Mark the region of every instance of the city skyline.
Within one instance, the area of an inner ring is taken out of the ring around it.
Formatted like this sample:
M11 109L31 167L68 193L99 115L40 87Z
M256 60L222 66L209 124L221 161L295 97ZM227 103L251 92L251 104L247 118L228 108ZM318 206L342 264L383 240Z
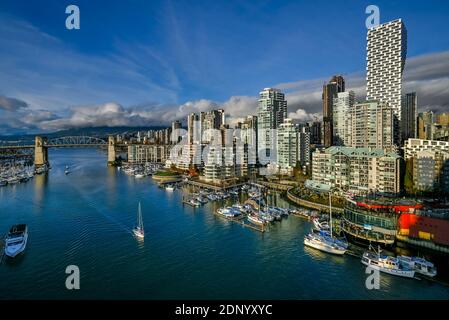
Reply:
M166 68L167 72L160 74L167 76L172 72L174 83L178 82L179 87L171 98L161 89L150 88L153 83L146 76L159 74L151 69L160 64L171 65L163 60L147 47L142 47L142 43L122 44L122 52L113 51L100 58L97 46L114 45L106 39L91 48L86 41L77 38L86 36L85 29L94 28L95 32L90 38L91 42L104 33L110 37L112 31L116 30L113 23L107 32L101 29L90 12L93 8L81 1L79 4L83 23L79 31L60 30L55 26L67 17L58 5L50 6L48 15L61 11L60 17L45 23L36 19L28 12L33 6L25 8L21 5L3 4L0 22L3 26L0 38L6 44L0 51L3 73L0 79L2 90L0 94L0 134L47 132L70 128L104 126L149 126L159 124L169 125L174 120L185 120L189 113L218 109L224 109L231 123L257 113L257 93L265 87L275 87L285 92L288 103L288 117L296 121L312 121L314 116L321 118L321 91L323 83L328 81L332 74L342 74L345 78L347 90L354 90L357 100L363 100L365 95L366 15L364 11L366 7L363 3L351 3L348 10L332 6L332 10L344 15L354 15L355 21L344 24L336 37L357 36L347 48L338 47L342 54L339 63L328 62L324 64L309 56L313 53L320 58L329 58L330 53L317 51L316 42L303 30L298 38L311 41L294 44L285 38L298 32L299 24L287 19L288 30L282 32L277 42L284 43L284 50L264 69L265 77L258 76L261 68L252 65L254 60L268 61L268 53L256 54L262 37L259 32L254 32L253 39L258 45L248 49L245 57L238 56L234 68L229 68L228 59L234 57L232 52L223 60L214 80L209 76L201 75L208 82L196 88L186 88L198 82L182 79L174 68ZM426 42L425 31L431 28L434 35L444 31L436 9L428 13L436 20L418 28L416 22L406 18L417 14L417 5L405 8L380 2L381 23L402 17L408 29L408 52L404 75L403 94L415 90L419 98L419 112L429 109L438 112L449 108L449 94L446 89L449 83L449 46L443 36L431 45L422 45ZM255 10L260 13L272 5L277 9L275 14L280 14L298 5L281 2L261 4L258 9L243 5L242 11ZM171 26L185 22L181 17L182 3L172 3L157 9L171 13ZM245 63L249 65L244 70L246 76L241 79L234 77L217 85L213 83L235 73L239 75L241 71L238 67ZM293 62L290 52L299 51L310 58L304 62ZM303 22L305 30L317 32L315 24L308 19ZM127 18L118 29L123 32L133 26ZM38 55L17 52L24 45ZM225 10L216 17L221 23L229 12ZM228 50L233 44L227 40L222 46ZM189 40L188 35L180 33L180 40ZM64 53L67 57L52 53L48 49ZM135 37L143 37L141 30L137 29ZM36 79L36 73L45 67L45 71ZM276 32L276 27L269 27L267 32ZM213 67L216 59L206 59ZM86 72L86 78L80 77L79 72ZM214 37L209 37L211 43L218 40ZM111 75L110 69L115 69L117 74ZM208 40L207 52L212 53ZM245 18L240 16L239 23L243 23ZM90 63L96 64L95 68L90 69ZM111 4L117 10L118 4ZM238 40L235 45L243 45ZM177 64L184 65L180 59Z

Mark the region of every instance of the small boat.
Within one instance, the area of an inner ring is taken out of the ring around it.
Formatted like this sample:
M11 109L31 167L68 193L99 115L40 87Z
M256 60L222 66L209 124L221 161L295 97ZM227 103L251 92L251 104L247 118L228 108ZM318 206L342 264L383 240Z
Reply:
M416 257L411 257L402 255L397 257L399 261L399 263L406 267L415 271L416 272L429 277L433 277L437 275L437 270L433 263L430 262L422 258Z
M312 220L313 223L315 228L318 230L322 231L326 231L330 230L330 227L327 221L321 221L317 218L316 218Z
M376 252L372 252L368 251L363 254L361 262L363 264L381 272L387 273L393 275L409 278L413 278L415 274L415 270L412 269L405 266L400 263L398 258L389 256L381 255L381 251L380 249Z
M337 255L343 255L348 249L338 244L333 238L323 235L311 232L304 239L304 243L305 245L319 250L325 252Z
M144 238L144 227L143 223L141 209L141 205L139 201L137 220L137 224L133 229L132 231L135 236L142 239Z
M218 198L217 195L216 195L212 193L210 194L208 194L207 197L210 201L214 201L219 199Z
M223 207L225 208L221 208L217 209L217 213L226 217L231 217L229 218L235 217L241 215L241 213L238 209L231 207Z
M276 219L273 216L265 212L261 211L259 213L259 217L265 221L266 222L272 222Z
M28 229L26 224L18 224L11 227L5 240L5 247L4 252L6 256L13 258L25 250L27 244L28 234Z
M8 177L7 180L8 184L15 184L20 182L20 179L16 176L10 176L12 177Z
M195 207L199 207L201 204L201 203L197 201L199 200L194 199L190 199L189 202L189 204Z
M65 171L64 171L66 175L70 173L69 168L68 166L65 166Z
M196 198L196 200L202 204L206 204L208 201L207 197L201 195Z
M6 180L0 180L0 186L6 186L8 183Z
M249 221L253 223L262 225L265 224L265 220L261 217L259 215L253 214L249 214L248 217L247 217Z
M145 175L142 173L135 173L134 177L135 175L135 178L143 178Z
M173 192L175 189L175 187L171 185L167 185L165 188L166 192L167 191Z

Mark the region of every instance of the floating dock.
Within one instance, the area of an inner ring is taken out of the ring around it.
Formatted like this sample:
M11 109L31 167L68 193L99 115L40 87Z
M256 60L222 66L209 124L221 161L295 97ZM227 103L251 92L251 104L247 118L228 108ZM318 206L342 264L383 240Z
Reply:
M226 217L216 212L214 212L215 215L219 217L228 221L234 222L244 227L245 227L264 233L265 231L265 226L263 225L262 227L258 227L255 225L245 221L245 219L247 216L247 214L242 214L241 216L232 218L228 217Z

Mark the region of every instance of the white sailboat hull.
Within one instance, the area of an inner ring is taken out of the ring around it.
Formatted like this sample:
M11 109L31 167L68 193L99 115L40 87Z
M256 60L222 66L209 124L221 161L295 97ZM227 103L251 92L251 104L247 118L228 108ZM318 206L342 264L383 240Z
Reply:
M346 251L346 249L334 247L320 242L309 239L307 237L303 240L305 245L321 251L337 255L343 255Z

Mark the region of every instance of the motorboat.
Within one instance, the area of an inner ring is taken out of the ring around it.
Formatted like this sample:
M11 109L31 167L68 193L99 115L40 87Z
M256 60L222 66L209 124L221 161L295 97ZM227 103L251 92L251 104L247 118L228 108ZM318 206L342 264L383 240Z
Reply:
M399 261L400 264L415 271L416 272L429 277L435 277L437 274L437 270L433 263L432 263L428 261L423 258L417 257L413 257L401 255L397 257Z
M248 218L249 221L253 223L262 225L265 224L265 220L260 216L255 214L249 214L247 218Z
M26 224L18 224L12 226L9 231L5 239L5 245L4 252L6 256L13 258L15 257L24 251L26 247L28 238L28 228Z
M70 173L69 168L68 166L65 166L65 171L64 171L66 175Z
M195 206L193 207L198 207L202 204L196 199L190 199L189 201L190 205Z
M238 209L231 207L225 207L217 209L217 213L226 217L231 218L236 217L240 215L241 215L241 213Z
M275 219L272 215L262 211L259 212L259 217L263 219L266 222L271 222L275 221Z
M140 178L138 179L145 177L145 175L143 173L139 172L134 174L135 178Z
M208 201L206 197L201 195L196 198L196 199L199 203L204 204L206 204Z
M176 188L172 185L167 185L165 188L166 191L173 192L175 189Z
M363 254L361 262L363 264L381 272L397 276L409 278L413 278L416 271L400 263L399 258L383 255L381 255L380 249L376 252L367 251Z
M142 216L141 209L141 205L139 201L137 220L137 225L134 227L132 231L135 236L142 239L144 238L144 228Z

